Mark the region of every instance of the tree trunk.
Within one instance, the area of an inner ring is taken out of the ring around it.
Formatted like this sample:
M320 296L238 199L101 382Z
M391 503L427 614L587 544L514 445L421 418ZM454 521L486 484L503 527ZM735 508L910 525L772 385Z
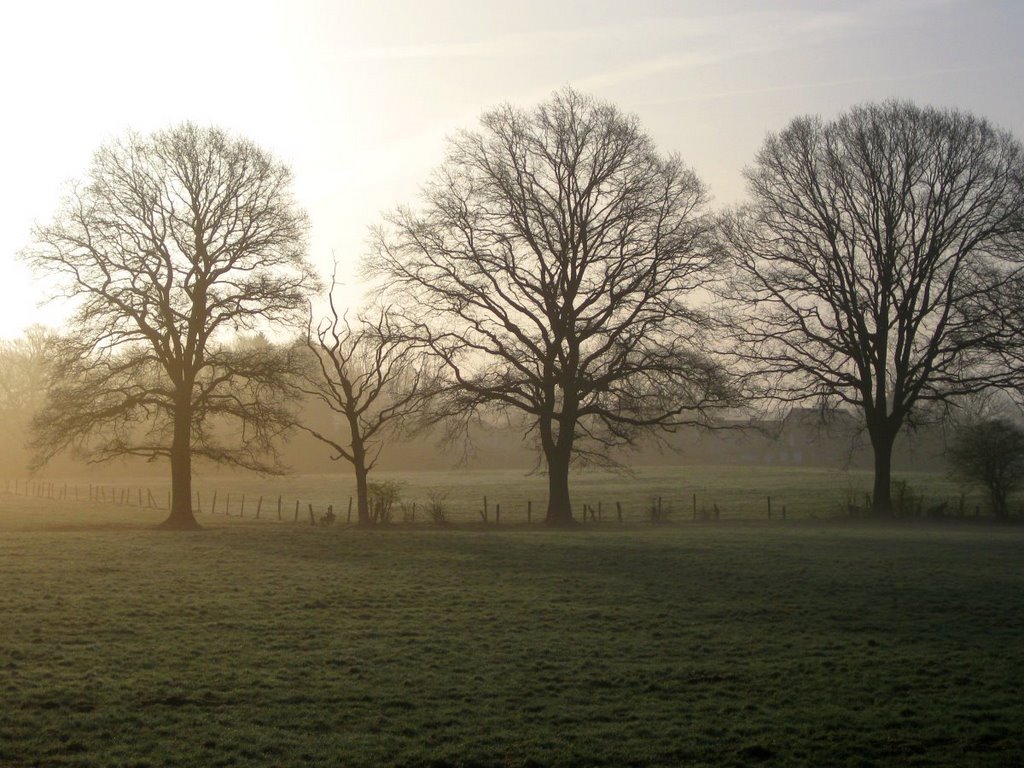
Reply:
M575 523L572 513L569 489L569 470L570 458L567 452L557 447L548 452L547 459L549 483L549 489L548 506L545 521L548 526L569 526Z
M874 478L871 514L877 517L889 517L893 515L891 488L891 469L894 435L885 430L871 431L871 438L874 454Z
M175 415L175 425L170 457L171 469L171 508L168 516L159 527L174 530L195 530L200 527L194 517L191 502L191 408L178 406Z
M366 527L372 524L370 513L368 494L368 477L369 469L367 465L366 447L360 429L358 414L350 411L348 417L350 432L350 444L353 468L356 481L357 511L357 525Z
M354 468L356 480L357 510L357 521L359 526L367 526L371 525L368 496L368 472L363 463L359 462L354 464Z

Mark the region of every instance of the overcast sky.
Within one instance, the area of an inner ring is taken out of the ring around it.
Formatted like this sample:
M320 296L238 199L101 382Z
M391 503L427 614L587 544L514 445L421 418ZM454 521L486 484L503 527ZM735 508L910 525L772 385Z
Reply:
M519 0L515 3L476 0L365 2L342 0L177 0L173 2L51 2L36 0L0 8L0 72L2 179L0 194L0 336L15 336L31 322L60 323L59 310L35 306L48 289L15 260L15 252L29 241L31 223L50 219L65 181L81 177L95 148L130 128L145 132L188 120L230 128L273 151L295 170L298 197L312 218L311 258L326 273L334 253L349 276L365 249L366 229L393 205L415 202L418 188L443 157L447 134L474 126L482 111L506 101L529 108L568 84L635 113L663 151L679 153L702 176L720 205L738 202L744 195L742 173L767 134L801 114L835 115L853 104L894 97L966 109L1024 137L1024 3L1013 0L781 0L761 2Z

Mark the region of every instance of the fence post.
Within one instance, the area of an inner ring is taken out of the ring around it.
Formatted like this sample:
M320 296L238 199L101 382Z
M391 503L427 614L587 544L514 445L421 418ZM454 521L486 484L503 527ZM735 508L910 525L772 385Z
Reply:
M243 492L242 496L240 510L240 517L244 517L245 499L245 495Z
M693 520L696 521L697 519L697 494L694 492L692 495L692 512Z
M282 497L280 494L277 501L277 513L279 521L282 520Z
M767 497L767 511L768 519L771 520L772 518L772 506L771 497L769 494Z
M217 491L215 490L213 494L213 497L211 509L211 515L215 515L216 511Z
M500 503L496 505L496 525L500 525Z
M201 496L199 491L197 489L196 494L196 505L197 511L200 515L202 513Z
M527 520L528 524L532 524L532 500L528 500L527 515Z
M230 517L230 505L231 495L229 492L226 497L225 506L225 516Z
M312 525L315 525L315 518L313 509L313 505L309 502L308 507L310 517L310 521Z
M263 497L262 494L259 498L256 514L256 519L258 520L260 516L261 509Z
M351 523L352 508L353 502L353 498L350 494L350 497L348 501L348 505L346 523L349 524Z
M621 524L622 522L622 509L620 501L616 501L616 507L618 523Z
M294 518L293 522L297 522L299 513L299 501L300 500L296 499L295 506Z

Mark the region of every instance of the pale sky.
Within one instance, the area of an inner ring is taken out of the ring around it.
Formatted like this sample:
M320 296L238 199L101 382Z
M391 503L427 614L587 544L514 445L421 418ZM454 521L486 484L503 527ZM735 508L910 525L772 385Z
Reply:
M29 242L31 222L51 219L65 182L82 176L96 147L130 128L145 132L187 120L229 128L256 141L292 166L299 200L312 219L311 258L326 275L335 252L343 275L352 276L365 248L367 228L399 203L415 203L418 190L444 155L446 135L474 126L482 112L505 101L530 108L567 84L635 113L663 151L679 153L709 185L718 205L743 199L742 167L750 163L768 131L780 130L795 116L812 113L830 117L857 103L894 97L973 111L1024 139L1024 3L1015 0L711 1L475 0L360 2L345 0L176 0L172 2L51 2L5 3L0 11L0 130L3 176L0 185L0 336L14 337L32 322L60 325L60 308L36 306L49 289L15 260L16 251Z

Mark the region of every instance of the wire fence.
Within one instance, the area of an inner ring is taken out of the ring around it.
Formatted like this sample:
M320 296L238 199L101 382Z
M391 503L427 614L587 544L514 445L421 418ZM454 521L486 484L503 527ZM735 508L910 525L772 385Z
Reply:
M693 486L668 490L624 484L585 487L573 502L575 521L596 525L737 520L785 521L789 519L867 517L871 506L870 494L854 487L823 489L797 487L779 492L755 493L748 488L723 489ZM369 513L373 523L434 524L532 525L544 521L546 504L536 485L510 488L499 494L479 494L464 488L446 489L388 480L386 494L372 485ZM194 515L312 525L355 524L358 519L356 495L333 479L293 480L284 487L249 488L243 479L233 478L197 486L191 495ZM89 483L35 479L6 479L5 494L34 497L63 504L81 502L156 511L170 509L172 497L168 484L129 482ZM902 480L893 485L894 515L903 518L955 518L980 517L987 509L982 496L944 489L922 494Z

